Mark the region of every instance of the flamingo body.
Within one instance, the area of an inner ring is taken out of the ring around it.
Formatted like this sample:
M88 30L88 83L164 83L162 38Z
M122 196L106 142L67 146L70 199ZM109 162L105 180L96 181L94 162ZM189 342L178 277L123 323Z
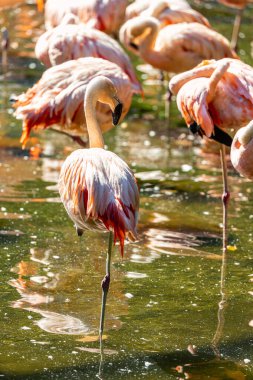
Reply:
M36 57L44 63L48 67L60 64L66 61L83 57L93 57L106 59L117 64L129 77L137 92L141 92L141 87L137 79L132 65L127 55L116 41L101 31L89 28L82 24L69 24L67 25L61 25L44 33L38 40L35 49Z
M21 143L24 145L29 137L30 131L35 128L40 128L44 129L50 127L66 133L72 136L85 136L87 133L87 126L83 106L83 102L87 86L92 79L98 76L103 75L111 79L117 89L118 93L124 104L122 115L124 117L130 106L132 97L134 90L128 76L122 71L118 65L103 59L91 57L68 61L59 65L52 67L45 71L40 80L30 89L25 93L19 96L17 102L13 105L16 109L15 114L16 117L23 120L23 131L21 139ZM98 102L96 109L102 132L105 132L113 127L111 120L111 111L108 105Z
M245 8L248 4L253 2L253 0L218 0L218 2L225 5L229 7L240 9L241 9Z
M99 148L91 148L89 149L80 149L75 151L67 158L62 167L59 179L59 190L62 201L70 217L74 222L77 229L82 230L88 229L98 231L114 230L114 241L119 240L123 256L124 240L127 236L133 242L136 238L136 227L138 215L139 195L138 188L134 177L131 171L125 162L112 152Z
M154 0L136 0L131 4L127 6L126 11L126 18L127 20L141 15L141 13L149 8L154 4ZM166 0L168 7L174 10L182 10L191 9L191 8L187 1L183 0Z
M218 61L207 61L195 68L187 72L175 76L170 82L170 88L172 92L177 95L177 101L178 107L189 127L194 121L201 127L205 135L210 137L214 129L214 125L223 128L233 128L238 129L244 126L253 119L253 68L239 60L226 58ZM210 86L211 78L216 78L211 91Z
M103 31L110 34L117 32L117 31L124 20L126 7L128 0L71 0L73 1L65 0L47 0L45 7L45 19L47 29L53 28L60 24L65 15L71 13L77 16L79 20L93 28Z

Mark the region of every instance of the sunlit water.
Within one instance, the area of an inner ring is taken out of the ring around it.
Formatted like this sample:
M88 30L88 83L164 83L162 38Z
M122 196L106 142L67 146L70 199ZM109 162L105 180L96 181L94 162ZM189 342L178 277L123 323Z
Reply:
M126 245L125 258L121 259L118 246L114 248L112 280L108 301L105 330L105 354L102 379L236 379L253 379L253 348L252 344L253 322L253 297L252 241L253 205L252 183L239 177L230 166L229 175L231 198L229 209L229 251L221 295L221 233L222 211L220 196L222 189L219 158L201 153L199 142L189 134L173 102L170 129L164 119L163 89L143 71L138 74L143 81L146 95L144 100L135 98L130 113L123 124L105 135L107 146L126 160L135 172L140 187L141 199L138 243ZM0 22L10 28L11 40L10 68L5 77L1 76L0 108L0 179L0 233L1 255L0 377L8 379L96 379L100 362L98 334L101 294L100 283L105 271L106 235L88 232L79 240L59 198L56 185L60 167L65 157L78 146L65 137L50 131L34 135L26 150L22 151L19 142L21 123L13 117L9 98L31 86L41 75L43 68L33 57L34 41L43 31L42 16L37 14L33 5L23 5L1 13ZM205 1L205 7L196 4L226 36L230 37L232 11ZM240 55L250 64L250 42L253 18L252 9L248 9L241 32Z

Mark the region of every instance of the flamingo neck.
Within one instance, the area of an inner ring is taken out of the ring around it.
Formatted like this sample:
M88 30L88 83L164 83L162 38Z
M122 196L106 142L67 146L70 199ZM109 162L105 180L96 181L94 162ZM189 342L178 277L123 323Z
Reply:
M89 139L90 148L104 148L104 141L101 130L97 119L95 115L96 115L96 104L98 100L99 96L99 94L97 86L89 85L88 85L85 96L84 105L84 109Z
M149 17L151 18L145 19L144 19L138 27L142 30L141 34L145 33L145 35L142 40L139 47L139 51L144 60L150 61L156 53L154 49L155 44L158 33L159 27L159 22L154 18Z

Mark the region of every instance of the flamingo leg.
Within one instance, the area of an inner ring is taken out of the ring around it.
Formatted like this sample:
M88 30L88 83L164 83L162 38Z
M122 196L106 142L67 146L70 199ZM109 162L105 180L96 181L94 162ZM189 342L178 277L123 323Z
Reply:
M2 36L1 46L2 50L2 67L3 73L6 73L8 64L8 57L9 39L9 35L8 31L4 26L1 30Z
M112 248L113 238L113 234L110 230L109 237L108 250L107 254L106 263L106 274L101 283L102 291L102 303L101 307L100 324L99 332L100 342L101 361L102 363L103 353L103 344L102 340L104 327L105 312L107 295L109 290L110 280L110 268L111 260Z
M227 249L228 233L228 205L230 194L228 188L228 184L227 167L225 153L225 147L222 143L221 146L220 150L221 162L222 169L223 185L223 193L222 197L223 207L223 255L225 255Z
M243 10L244 9L239 9L237 12L234 23L232 35L231 41L231 45L230 43L232 49L237 50L237 45L239 32L242 18Z

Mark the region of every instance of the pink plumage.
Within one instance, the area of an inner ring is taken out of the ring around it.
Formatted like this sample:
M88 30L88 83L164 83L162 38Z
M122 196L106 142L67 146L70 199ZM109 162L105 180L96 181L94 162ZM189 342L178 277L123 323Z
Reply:
M54 27L60 24L65 15L70 14L70 13L75 15L79 18L80 22L86 23L89 27L95 28L110 34L116 33L124 20L126 7L129 0L57 0L47 0L45 7L45 16L46 28L49 29Z
M83 57L93 57L106 59L117 64L129 77L137 92L141 92L141 87L135 75L134 69L128 56L114 39L99 30L88 28L83 23L75 25L76 24L61 25L44 33L38 40L36 44L35 51L37 58L43 62L48 67L60 64L66 61Z
M86 229L98 231L107 231L112 230L114 233L114 242L119 240L121 248L121 254L123 255L125 237L134 242L137 238L136 227L138 217L139 199L139 193L135 178L132 173L127 164L114 153L100 148L91 148L89 149L80 149L75 151L67 158L62 167L59 179L59 190L62 201L70 217L74 222L77 229L82 231Z
M242 175L249 179L253 179L253 122L251 121L248 125L239 129L234 137L233 142L231 148L231 154L230 152L231 161L235 169Z
M132 96L135 91L134 87L127 76L118 65L103 59L91 57L68 61L60 65L52 67L45 71L38 83L37 83L25 93L19 96L17 102L13 105L16 109L15 114L16 117L23 120L23 131L21 139L21 143L24 145L29 137L31 129L41 128L44 129L50 127L68 134L71 136L85 136L87 132L86 122L83 103L87 86L92 79L98 76L103 75L112 80L124 105L122 113L122 119L128 111L131 103ZM96 108L100 125L103 132L105 132L113 127L111 119L111 111L109 106L98 102Z

